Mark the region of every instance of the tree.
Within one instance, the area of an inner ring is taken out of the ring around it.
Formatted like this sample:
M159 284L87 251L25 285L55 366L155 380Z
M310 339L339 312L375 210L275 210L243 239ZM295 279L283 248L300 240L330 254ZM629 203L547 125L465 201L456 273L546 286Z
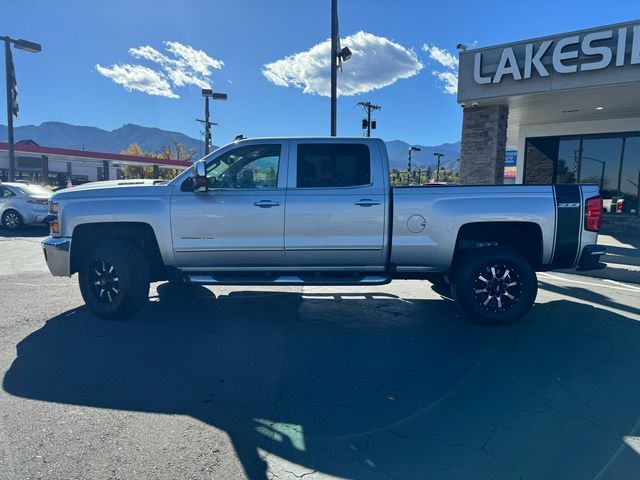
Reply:
M431 166L428 166L427 170L426 171L426 175L427 183L431 178L433 174L433 170Z
M180 173L179 169L158 168L158 176L154 175L154 170L153 165L138 166L136 165L126 165L122 168L123 176L128 179L151 179L157 177L168 180L173 178ZM169 159L173 159L170 148L164 151L160 154L155 154L151 152L146 152L136 143L132 143L129 147L121 152L122 154L140 157ZM176 149L180 148L183 156L188 156L181 144L176 142ZM189 158L193 156L194 151Z

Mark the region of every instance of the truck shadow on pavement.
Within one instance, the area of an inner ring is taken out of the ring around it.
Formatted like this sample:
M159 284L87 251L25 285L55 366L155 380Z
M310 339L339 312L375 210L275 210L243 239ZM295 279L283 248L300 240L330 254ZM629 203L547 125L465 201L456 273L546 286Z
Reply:
M49 228L48 224L46 225L26 225L19 230L15 231L10 230L1 226L0 227L0 238L14 238L18 237L22 238L45 237L49 234Z
M4 379L3 388L14 396L59 403L131 411L189 415L228 433L247 477L262 479L298 464L296 475L316 471L349 478L397 477L402 478L593 478L603 469L615 475L640 470L640 456L624 444L625 436L633 436L640 413L638 381L640 374L640 322L584 304L561 301L539 304L518 324L503 328L477 327L459 319L450 301L402 299L382 293L301 294L290 292L235 292L216 298L207 288L178 289L162 284L158 295L136 319L126 322L96 320L83 306L55 317L18 344L17 356Z

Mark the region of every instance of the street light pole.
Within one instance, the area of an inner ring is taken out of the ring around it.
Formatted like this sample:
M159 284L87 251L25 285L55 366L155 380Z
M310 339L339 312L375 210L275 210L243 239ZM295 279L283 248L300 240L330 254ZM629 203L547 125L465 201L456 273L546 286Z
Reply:
M444 157L444 154L435 152L437 153L432 154L435 156L437 156L437 164L436 179L436 183L440 182L439 181L439 180L440 160L443 155Z
M331 0L331 37L330 46L331 50L330 54L331 70L331 136L337 136L337 73L338 67L342 72L342 63L347 61L351 58L352 54L348 47L340 48L340 43L338 25L337 0Z
M216 100L227 100L227 94L215 92L211 89L202 89L202 95L205 100L205 116L204 120L195 119L204 124L205 128L205 156L209 154L211 145L211 125L218 125L214 122L210 122L210 118L209 99Z
M7 114L8 143L9 165L9 173L8 177L9 181L15 181L15 162L14 143L13 120L14 111L13 90L15 87L15 74L11 52L11 42L18 49L33 53L37 53L41 51L41 47L39 44L21 39L16 40L6 36L1 36L0 40L4 41L6 84ZM17 115L17 111L14 113Z
M416 146L410 146L408 150L408 167L407 172L408 170L407 180L407 184L410 184L410 178L412 166L412 152L415 151L421 151L421 148Z
M15 165L14 142L13 119L13 111L11 87L12 83L11 74L11 58L9 38L4 36L5 72L6 70L6 88L7 110L7 123L8 145L9 165L8 180L11 182L15 181Z
M336 136L337 132L337 66L338 44L337 6L337 0L331 0L331 80L331 125L330 136Z

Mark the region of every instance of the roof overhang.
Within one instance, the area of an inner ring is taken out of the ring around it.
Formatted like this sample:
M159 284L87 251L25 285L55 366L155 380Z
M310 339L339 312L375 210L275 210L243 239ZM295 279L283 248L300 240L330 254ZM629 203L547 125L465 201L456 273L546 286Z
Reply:
M51 147L47 147L29 144L14 144L14 151L24 156L47 156L69 161L80 160L94 161L98 162L107 161L120 164L141 166L155 165L166 168L187 168L191 166L191 162L168 159L99 152ZM0 151L8 151L8 143L4 142L0 142Z

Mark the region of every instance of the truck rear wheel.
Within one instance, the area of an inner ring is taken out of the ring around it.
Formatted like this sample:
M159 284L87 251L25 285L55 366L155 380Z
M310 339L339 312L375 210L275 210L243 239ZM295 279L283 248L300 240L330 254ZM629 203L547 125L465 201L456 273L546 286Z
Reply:
M457 260L452 283L452 293L458 307L472 322L482 324L505 325L513 322L525 315L534 303L537 293L537 279L535 271L529 261L516 251L505 247L487 247L461 252Z
M126 242L118 241L110 241L99 245L86 255L79 272L79 283L82 296L87 306L96 316L107 319L124 319L134 316L144 305L148 299L150 282L148 268L142 254L132 245Z

